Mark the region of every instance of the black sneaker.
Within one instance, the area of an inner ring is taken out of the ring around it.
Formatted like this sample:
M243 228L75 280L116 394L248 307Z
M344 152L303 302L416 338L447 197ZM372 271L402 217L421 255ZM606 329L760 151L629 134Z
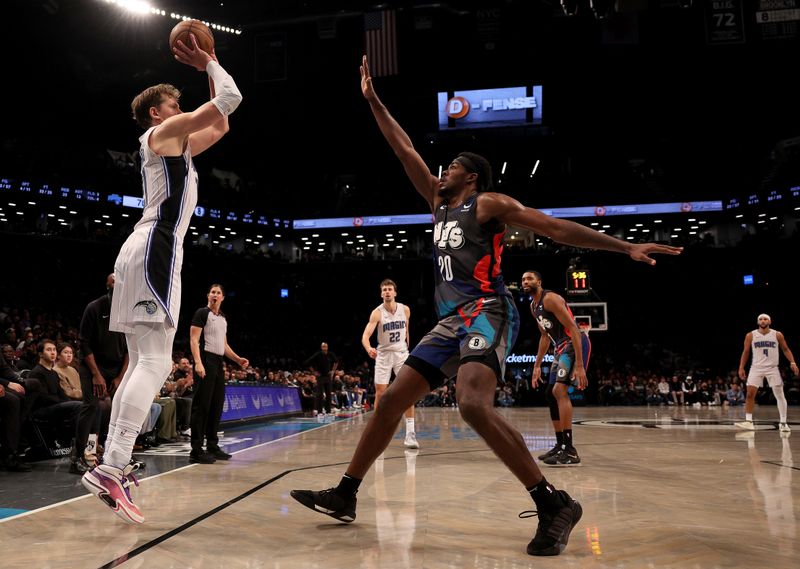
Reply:
M225 452L220 448L218 447L216 448L209 448L207 451L211 456L218 460L229 460L233 456Z
M580 464L581 460L575 448L561 448L556 454L545 459L542 462L547 465L552 466L572 466Z
M539 515L539 524L535 535L527 547L527 554L535 556L555 556L563 552L567 545L570 534L572 530L582 517L582 508L579 503L570 497L566 491L561 490L557 493L562 497L564 505L561 509L551 513L529 511L520 513L519 518L531 517L531 515Z
M189 463L212 464L216 462L216 460L213 455L210 454L203 450L197 451L190 451L189 459Z
M538 459L543 461L544 460L556 455L559 451L561 447L557 443L553 448L546 452L538 456Z
M356 517L356 508L357 500L355 496L349 497L343 497L336 491L336 487L321 491L301 490L293 490L289 493L294 499L309 508L328 515L338 520L346 523L350 523L354 521Z
M87 464L83 458L78 458L76 459L71 459L69 470L69 473L83 475L92 468Z
M132 468L131 472L135 472L139 470L143 470L147 467L145 462L132 457L128 464L130 464Z

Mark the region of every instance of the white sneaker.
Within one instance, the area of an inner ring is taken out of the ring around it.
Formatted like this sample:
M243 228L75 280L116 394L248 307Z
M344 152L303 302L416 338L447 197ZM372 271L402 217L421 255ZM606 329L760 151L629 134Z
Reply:
M408 432L405 437L404 445L408 448L419 449L419 445L415 436L415 432Z
M191 428L187 428L184 430L179 432L181 436L190 437L191 435Z
M734 426L741 429L750 430L756 430L754 425L752 421L748 421L747 420L743 421L734 423Z
M779 424L779 431L782 432L791 432L791 429L788 424L784 422Z

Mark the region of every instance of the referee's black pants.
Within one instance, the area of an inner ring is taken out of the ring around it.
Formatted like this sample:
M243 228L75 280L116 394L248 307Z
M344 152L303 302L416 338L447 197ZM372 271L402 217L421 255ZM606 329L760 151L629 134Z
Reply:
M223 361L223 356L210 353L204 351L200 356L206 373L204 378L195 375L194 388L194 395L192 399L191 416L191 446L193 451L201 451L205 439L207 449L211 450L219 448L219 440L217 435L225 398L225 387Z

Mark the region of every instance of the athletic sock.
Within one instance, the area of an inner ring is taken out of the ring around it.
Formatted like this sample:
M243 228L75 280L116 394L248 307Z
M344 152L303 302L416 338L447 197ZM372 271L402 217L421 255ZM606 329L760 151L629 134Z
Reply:
M344 496L355 496L358 491L360 485L363 479L358 479L345 474L342 478L339 484L336 489L338 493Z
M561 498L554 487L543 478L539 483L532 487L527 489L537 507L540 511L549 512L560 509L563 506Z

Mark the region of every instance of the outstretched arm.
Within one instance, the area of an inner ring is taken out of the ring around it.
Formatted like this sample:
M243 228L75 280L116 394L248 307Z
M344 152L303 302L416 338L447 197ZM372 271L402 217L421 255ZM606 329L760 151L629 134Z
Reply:
M372 84L368 61L366 55L362 59L362 64L360 68L362 93L369 103L371 110L382 133L394 152L400 160L410 180L432 209L435 205L436 191L439 179L431 174L428 168L416 150L407 134L392 116L380 100L377 95Z
M577 247L598 249L628 254L632 259L653 265L657 262L649 256L653 254L679 255L684 248L651 243L635 244L624 241L574 222L549 216L535 209L523 206L520 202L504 194L492 193L482 193L479 199L478 222L483 223L494 218L508 225L527 229L550 238L556 242Z
M777 337L780 347L783 353L789 361L791 370L794 376L799 376L799 370L792 353L788 346L788 345L782 332L778 332Z

